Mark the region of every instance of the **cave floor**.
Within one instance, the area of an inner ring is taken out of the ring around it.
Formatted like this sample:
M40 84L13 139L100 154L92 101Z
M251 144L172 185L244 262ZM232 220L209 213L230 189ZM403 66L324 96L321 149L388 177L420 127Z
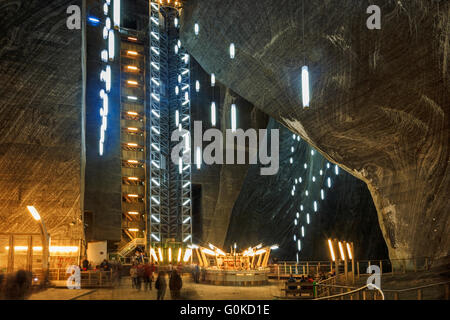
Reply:
M190 276L183 276L183 287L180 298L183 300L270 300L283 298L284 294L282 290L285 281L269 280L269 285L252 287L216 286L212 285L194 283ZM120 285L113 288L91 289L72 290L63 288L52 288L34 294L28 299L33 300L156 300L156 290L149 291L145 291L143 286L141 292L131 287L131 279L128 277L123 277ZM393 293L389 292L389 288L396 290L417 287L440 282L447 282L449 279L449 272L445 269L432 272L414 272L392 276L387 274L382 276L382 280L381 285L387 299L393 299ZM428 288L423 290L423 299L444 299L445 286ZM402 300L417 299L417 291L409 291L400 294L399 299ZM359 287L365 285L366 277L361 277L354 286ZM167 289L164 299L171 300L170 293ZM339 285L345 285L343 282Z
M189 276L183 278L183 287L180 298L184 300L272 300L281 295L284 281L270 280L268 285L263 286L251 287L218 286L194 283ZM131 279L128 277L123 277L120 285L113 288L91 289L72 290L63 288L52 288L32 295L29 300L156 300L156 290L149 291L145 291L143 285L141 292L131 287ZM164 299L171 300L170 293L167 289Z

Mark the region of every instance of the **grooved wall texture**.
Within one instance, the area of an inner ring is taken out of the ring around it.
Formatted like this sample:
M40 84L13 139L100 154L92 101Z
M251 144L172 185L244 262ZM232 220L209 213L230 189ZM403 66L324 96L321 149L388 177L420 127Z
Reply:
M208 73L214 73L220 82L293 131L299 134L327 158L367 184L377 210L378 220L391 258L430 257L439 258L449 256L450 236L448 189L450 183L449 164L449 85L448 81L449 33L449 2L421 0L338 1L322 0L304 1L304 20L300 0L227 1L213 0L206 1L192 0L187 2L183 13L182 30L182 43ZM306 62L310 70L312 99L310 111L301 108L301 67ZM366 26L368 4L379 4L382 14L382 30L369 30ZM227 51L232 41L236 47L236 57L232 62ZM200 27L200 35L194 36L194 25L197 21Z
M53 240L59 239L78 240L82 238L81 212L83 201L82 193L84 162L83 128L82 121L84 114L82 99L82 30L69 30L66 26L66 8L71 5L81 5L81 0L68 1L64 0L43 1L39 0L6 0L0 2L1 21L0 30L0 232L39 232L38 226L26 209L26 205L35 205L42 217Z

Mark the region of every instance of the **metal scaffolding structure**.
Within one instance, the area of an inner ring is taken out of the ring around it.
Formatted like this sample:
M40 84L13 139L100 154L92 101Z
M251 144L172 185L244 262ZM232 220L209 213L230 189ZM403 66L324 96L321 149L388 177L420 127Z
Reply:
M168 239L188 243L192 243L192 223L191 168L189 163L182 163L181 168L171 160L171 150L179 141L170 141L173 130L186 130L186 148L182 151L190 155L190 79L189 56L181 47L179 36L179 12L177 8L151 1L150 8L149 37L150 41L149 52L150 63L149 70L150 75L149 108L147 112L149 142L147 146L149 162L148 179L149 214L147 218L147 248L159 244Z

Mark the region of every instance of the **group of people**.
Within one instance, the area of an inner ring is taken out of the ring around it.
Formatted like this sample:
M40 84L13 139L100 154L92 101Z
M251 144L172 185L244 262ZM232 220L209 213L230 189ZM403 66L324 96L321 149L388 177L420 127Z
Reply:
M313 277L312 275L306 275L308 276L303 275L301 276L299 281L302 283L311 283L323 280L325 280L335 275L335 271L333 270L330 272L326 273L322 272L318 273ZM287 281L288 285L290 283L295 283L296 279L294 278L293 274L289 274L291 275ZM294 289L297 287L293 286L288 288L290 289Z
M157 271L157 277L155 283L155 288L157 291L157 300L162 300L164 299L167 288L166 272L161 269L158 273L156 266L152 263L142 264L144 263L134 263L130 269L130 275L132 283L132 287L140 291L142 288L142 283L144 283L144 291L152 291L152 284L154 280L154 275ZM182 286L182 279L180 273L175 269L169 272L169 287L172 299L179 299Z
M133 263L130 269L130 275L132 283L132 287L140 291L142 287L143 282L145 286L145 291L152 290L153 274L156 270L155 264L151 263L144 264L140 263Z

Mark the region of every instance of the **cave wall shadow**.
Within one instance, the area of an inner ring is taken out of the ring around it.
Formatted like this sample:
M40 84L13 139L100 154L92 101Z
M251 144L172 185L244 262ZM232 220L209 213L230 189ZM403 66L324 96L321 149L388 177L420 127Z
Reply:
M270 119L268 129L280 129L280 168L277 174L270 176L260 176L260 165L251 165L240 194L234 206L232 213L225 243L226 249L236 242L240 248L254 246L261 242L267 245L278 244L280 248L271 254L277 258L287 260L296 260L297 240L300 239L301 245L299 260L330 260L326 239L335 238L345 241L353 241L355 246L355 258L360 259L388 259L387 247L380 228L375 207L371 196L366 184L339 168L337 175L335 165L329 162L303 140L273 119ZM317 205L317 212L314 211L314 200ZM304 238L301 233L302 225L304 229ZM321 189L325 199L321 200ZM331 183L328 188L328 177ZM309 225L307 219L309 213Z

